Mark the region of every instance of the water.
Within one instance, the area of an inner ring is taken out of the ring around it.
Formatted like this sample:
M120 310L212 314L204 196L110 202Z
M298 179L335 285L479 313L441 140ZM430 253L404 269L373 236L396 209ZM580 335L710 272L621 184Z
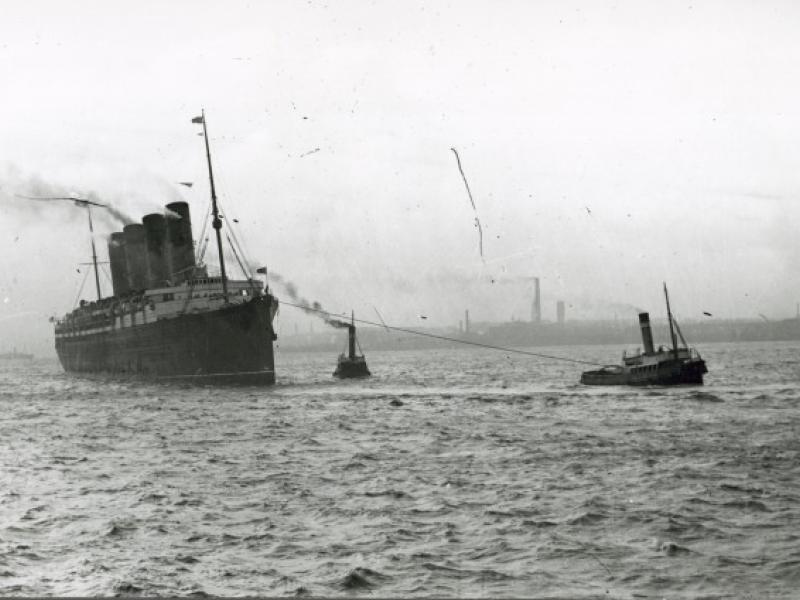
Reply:
M0 590L7 595L338 595L605 598L797 598L800 587L800 343L704 345L701 349L711 371L703 388L589 388L577 384L581 366L475 349L367 354L374 377L367 381L333 381L334 355L282 354L278 359L279 384L270 389L198 388L85 380L66 375L51 361L0 366ZM602 362L617 360L619 347L548 348L547 352Z

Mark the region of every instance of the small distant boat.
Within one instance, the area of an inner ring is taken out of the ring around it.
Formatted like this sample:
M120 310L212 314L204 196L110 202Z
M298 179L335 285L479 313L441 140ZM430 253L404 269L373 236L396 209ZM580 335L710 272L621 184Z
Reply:
M672 345L672 349L661 346L656 352L654 347L648 312L639 313L639 319L642 336L644 351L631 356L623 352L623 364L606 366L598 370L587 371L581 374L581 383L589 385L658 385L703 384L703 375L708 372L705 362L696 350L688 347L677 323L671 313L666 283L664 289ZM677 337L680 337L683 346L678 346Z
M0 353L0 360L31 360L35 357L33 354L23 353L17 352L16 348L10 352Z
M357 343L356 336L356 330L354 322L354 314L351 314L351 323L347 325L348 331L348 350L347 354L342 353L338 358L337 365L333 375L339 378L354 378L367 377L371 375L364 356L356 354L356 347Z

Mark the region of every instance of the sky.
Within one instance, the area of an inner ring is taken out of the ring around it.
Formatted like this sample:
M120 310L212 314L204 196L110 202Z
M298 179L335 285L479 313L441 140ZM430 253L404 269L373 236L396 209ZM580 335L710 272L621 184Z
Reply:
M800 297L800 252L795 233L800 222L800 40L800 6L793 2L524 2L498 1L189 2L33 2L6 4L0 24L0 204L0 347L53 348L51 317L62 315L95 294L91 273L80 291L91 255L85 211L72 205L21 201L16 194L93 194L136 220L181 197L190 203L197 237L210 201L203 143L190 119L205 109L217 188L227 225L235 225L251 265L265 265L330 310L401 325L456 326L467 308L473 321L529 319L533 276L541 279L543 319L555 319L556 300L567 302L567 319L634 318L636 307L663 314L662 281L669 285L674 311L680 318L792 318ZM99 260L106 261L106 237L120 225L111 215L94 213ZM285 306L278 319L279 334L312 327L307 318ZM456 149L475 204L473 208L452 148ZM111 292L107 275L102 273L103 295ZM205 257L213 270L215 252Z

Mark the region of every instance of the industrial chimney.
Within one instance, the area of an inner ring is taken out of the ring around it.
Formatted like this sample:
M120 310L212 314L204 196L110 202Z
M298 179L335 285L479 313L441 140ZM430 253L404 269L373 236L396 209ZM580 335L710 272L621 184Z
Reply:
M190 214L188 203L181 201L167 204L166 208L170 215L166 218L167 236L169 251L170 271L172 284L176 285L192 277L195 265L195 261Z
M531 318L531 322L537 323L541 322L541 308L540 285L540 281L538 277L534 277L534 298L532 303Z
M169 273L169 257L167 239L167 227L164 215L157 213L145 215L142 221L144 226L146 247L149 269L149 276L148 287L163 287L168 285Z
M125 254L125 237L123 232L115 232L111 234L108 243L108 251L114 295L119 297L125 295L130 289L128 272Z
M563 325L565 321L565 304L563 300L558 300L556 305L557 319L557 324Z
M654 347L652 333L649 319L649 315L646 311L639 313L639 319L643 343L644 349L644 354L649 355L654 354Z
M123 229L125 248L125 257L128 276L128 282L131 290L141 290L147 288L148 278L148 270L144 226L140 224L128 224Z

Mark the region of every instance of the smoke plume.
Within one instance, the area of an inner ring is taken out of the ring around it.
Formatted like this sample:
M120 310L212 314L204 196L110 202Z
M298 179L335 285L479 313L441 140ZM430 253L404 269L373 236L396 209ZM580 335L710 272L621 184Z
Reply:
M84 198L103 205L103 208L97 206L91 215L99 222L105 222L114 228L119 224L125 225L136 222L121 210L94 192L79 193L65 186L46 181L36 175L24 176L14 166L7 165L0 177L0 199L3 205L21 217L42 219L63 217L63 212L54 212L52 204L60 203L68 206L68 201L49 202L30 198ZM70 210L68 218L83 218L81 211Z
M123 225L128 225L136 222L136 221L124 213L120 210L111 205L107 202L105 202L105 210L109 213Z
M310 301L299 295L296 285L273 271L269 271L267 276L269 281L282 287L293 301L295 305L307 314L320 318L328 325L337 328L348 328L350 324L339 319L333 318L331 314L323 309L322 305L316 301Z

